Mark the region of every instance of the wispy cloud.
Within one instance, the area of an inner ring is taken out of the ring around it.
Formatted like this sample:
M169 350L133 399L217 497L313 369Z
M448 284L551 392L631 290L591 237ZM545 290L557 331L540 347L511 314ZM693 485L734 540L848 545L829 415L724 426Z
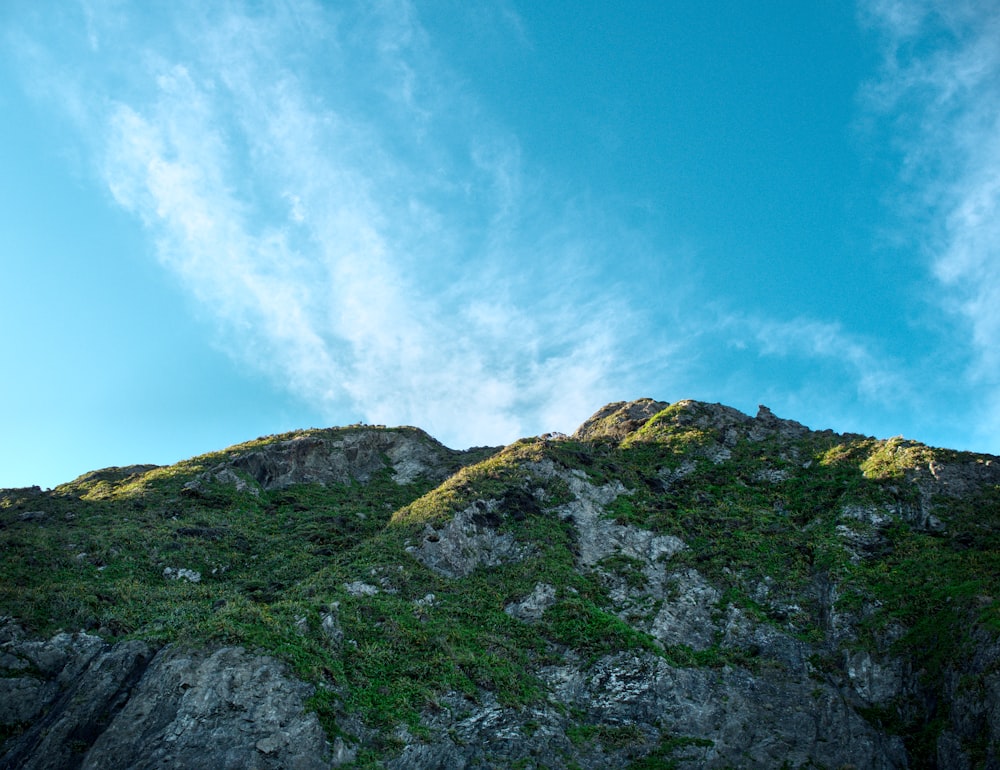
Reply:
M920 246L926 251L942 305L964 320L975 363L964 376L982 391L992 418L986 430L994 433L1000 426L1000 275L1000 49L1000 5L972 0L869 0L862 4L863 19L877 33L883 52L881 75L865 92L870 106L886 120L902 159L901 173L904 189L899 202Z
M756 348L762 356L785 357L799 357L811 360L835 363L845 376L841 379L855 389L854 395L863 402L882 405L898 401L913 401L912 389L898 362L878 351L877 346L848 332L839 323L803 318L789 321L776 321L768 319L744 319L742 325L753 338Z
M925 382L915 386L907 364L886 351L880 341L852 332L837 321L822 321L807 317L781 319L717 308L714 325L704 324L703 348L717 347L728 365L718 366L725 390L722 397L751 409L758 399L782 414L803 421L815 428L833 427L840 430L889 435L900 432L898 425L900 413L919 408L928 396L922 392Z
M800 383L765 377L775 391L814 393L826 386L816 371L834 372L844 400L876 405L916 397L877 346L830 319L775 319L754 308L725 308L726 298L706 298L689 259L664 253L584 194L569 192L527 162L520 142L442 61L410 0L327 4L305 0L276 4L176 2L151 11L109 0L81 0L78 18L42 19L7 38L25 60L41 97L57 105L77 130L97 176L116 204L138 217L154 240L157 257L217 321L219 345L334 419L418 424L452 445L503 441L550 429L570 430L602 402L641 395L711 397L704 389L728 368L692 374L709 351L743 346L761 360L795 361L804 375ZM907 5L872 4L870 17L886 28L886 73L870 94L885 109L917 116L906 129L908 167L934 167L939 184L926 187L931 204L947 213L936 236L936 272L974 328L984 373L999 364L985 340L1000 328L998 282L984 275L995 229L997 144L984 151L990 107L975 110L945 88L947 56L928 64L906 47L926 22ZM996 83L957 59L961 46L950 53L973 95L996 99ZM936 109L953 122L946 138L961 158L934 151ZM531 46L519 18L502 2L496 6L519 46ZM670 278L652 290L643 280L649 267ZM759 361L742 362L758 375Z
M610 378L626 369L620 345L630 314L615 296L588 297L573 280L589 256L563 247L541 256L531 247L568 222L557 217L545 229L528 220L534 192L524 180L517 139L496 126L438 63L409 1L329 7L304 1L255 10L241 4L174 4L166 19L140 20L113 3L87 2L79 49L68 67L29 44L39 77L87 138L101 177L117 204L138 216L155 238L158 257L218 319L221 339L234 356L268 373L315 406L342 419L345 412L374 422L417 423L453 444L510 440L527 431L570 428L614 392Z

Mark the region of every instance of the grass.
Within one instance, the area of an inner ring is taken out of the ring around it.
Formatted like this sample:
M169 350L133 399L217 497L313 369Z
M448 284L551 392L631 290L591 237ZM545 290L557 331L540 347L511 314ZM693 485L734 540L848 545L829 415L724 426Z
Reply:
M926 691L940 694L950 667L965 654L971 631L1000 634L1000 488L986 488L973 499L932 499L935 514L948 525L944 535L913 530L899 514L923 500L914 480L928 463L970 458L908 442L809 433L794 439L731 440L702 405L684 403L667 408L620 442L527 439L503 449L449 455L455 472L442 484L424 479L398 486L387 469L363 483L324 486L304 484L258 494L202 476L235 456L292 436L267 437L166 468L115 469L89 474L47 493L29 489L0 491L0 614L14 616L36 635L83 628L113 639L235 644L277 655L317 688L311 703L332 738L343 713L357 714L380 736L402 722L419 733L421 716L447 692L461 692L473 702L487 689L504 705L519 709L548 698L537 667L572 656L586 664L620 650L644 651L678 667L756 666L752 653L716 645L698 652L681 644L666 648L615 614L606 588L609 574L639 593L647 588L646 563L620 554L604 559L593 573L577 569L574 526L556 513L572 496L565 478L541 470L545 465L585 475L595 486L619 480L629 491L607 507L616 522L682 538L688 548L673 557L671 568L694 567L722 592L721 609L733 604L753 618L813 644L833 676L837 658L825 635L829 610L815 588L822 580L840 585L839 610L858 618L858 644L879 653L890 629L901 628L892 648L922 669ZM477 570L459 582L440 577L411 557L406 545L479 499L500 502L489 524L533 546L522 562ZM896 512L881 533L883 552L852 559L837 526L871 532L873 526L844 516L848 507ZM917 721L903 701L870 716L900 733L917 756L926 756L941 720ZM556 601L535 624L507 616L504 607L530 593L538 582L557 587ZM615 748L647 740L633 729L582 725L575 738ZM675 752L699 739L669 736L631 768L670 767ZM361 765L399 748L386 736L359 754ZM201 582L166 579L166 566L197 571ZM378 592L357 596L345 587L360 580ZM352 428L306 434L335 438Z
M691 736L676 735L665 733L660 742L649 754L629 764L626 770L670 770L677 766L677 759L674 755L679 751L689 747L701 748L712 747L713 741Z

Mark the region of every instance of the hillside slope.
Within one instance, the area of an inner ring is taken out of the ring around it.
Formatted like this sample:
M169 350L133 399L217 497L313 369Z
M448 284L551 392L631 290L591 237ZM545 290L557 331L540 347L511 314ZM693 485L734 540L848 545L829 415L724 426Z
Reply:
M0 768L319 768L328 767L449 768L1000 767L1000 462L995 458L806 428L762 409L754 419L724 405L642 400L602 408L572 436L549 435L498 448L451 451L417 429L358 426L266 438L169 467L138 466L94 472L48 492L32 489L0 491L0 675Z

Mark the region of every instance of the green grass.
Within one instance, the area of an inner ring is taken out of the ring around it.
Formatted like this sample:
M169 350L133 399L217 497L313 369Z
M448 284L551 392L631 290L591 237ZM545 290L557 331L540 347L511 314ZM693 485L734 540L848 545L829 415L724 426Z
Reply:
M674 755L679 751L689 747L705 748L713 746L713 741L691 736L674 735L667 733L661 739L660 743L647 755L629 764L626 770L669 770L677 766L677 759Z
M572 497L564 479L538 472L538 462L585 474L594 485L619 480L630 491L610 504L606 515L620 523L680 537L688 547L671 561L671 568L694 567L722 592L720 611L733 604L752 617L817 646L817 660L838 660L825 637L825 611L814 587L823 580L840 585L839 609L864 618L857 644L880 651L888 629L900 627L893 649L915 661L930 692L941 692L949 666L967 652L970 629L1000 634L1000 488L988 488L972 499L931 501L947 528L945 535L915 531L897 514L878 556L852 560L836 527L871 528L843 516L845 506L903 512L923 499L913 481L930 463L972 458L903 441L807 434L794 441L730 439L710 427L699 404L670 406L621 442L525 439L498 452L486 449L453 458L455 473L440 485L424 480L400 487L387 469L363 484L303 485L257 494L205 479L193 491L187 483L238 454L290 436L269 437L164 468L115 469L89 474L49 492L14 490L0 491L0 614L14 616L36 635L83 628L112 639L238 644L278 656L318 689L311 703L332 738L343 712L358 714L382 736L401 722L418 732L420 716L448 692L460 692L474 702L484 689L514 708L542 702L548 696L535 671L572 653L586 664L621 650L645 651L679 667L756 667L754 654L717 645L698 652L681 644L666 648L616 615L607 592L609 574L638 592L648 588L644 562L621 555L608 557L591 573L577 569L574 527L555 511ZM408 554L406 545L479 499L500 502L490 524L532 547L521 562L476 571L458 582L433 573ZM916 722L901 701L878 715L923 756L940 721ZM556 586L556 601L534 625L508 617L503 608L531 593L538 582ZM632 729L581 725L575 739L617 748L647 740ZM670 767L674 753L696 739L668 738L631 768ZM164 567L195 569L202 581L167 580ZM360 754L360 765L395 749L390 738ZM352 596L344 587L358 580L379 588L373 596ZM323 629L323 617L333 614L340 633L334 640ZM757 588L769 578L774 591L762 599Z

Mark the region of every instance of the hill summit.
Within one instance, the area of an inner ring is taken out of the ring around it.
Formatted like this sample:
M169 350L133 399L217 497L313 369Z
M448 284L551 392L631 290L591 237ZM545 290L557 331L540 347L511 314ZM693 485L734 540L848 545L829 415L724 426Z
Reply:
M602 407L571 436L549 434L498 447L450 450L419 429L358 425L266 437L166 467L139 465L95 471L47 492L34 488L0 490L0 768L393 768L578 768L999 768L1000 762L1000 463L995 457L927 447L916 442L813 430L762 407L754 418L720 404L642 399Z

